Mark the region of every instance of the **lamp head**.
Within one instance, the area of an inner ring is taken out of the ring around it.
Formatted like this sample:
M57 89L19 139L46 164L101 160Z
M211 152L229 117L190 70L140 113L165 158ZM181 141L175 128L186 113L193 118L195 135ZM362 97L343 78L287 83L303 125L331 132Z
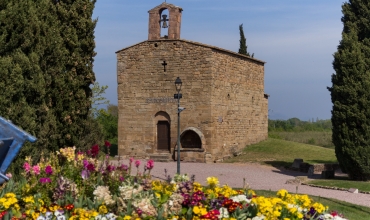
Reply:
M178 76L175 81L176 91L179 92L181 91L182 82L180 78Z

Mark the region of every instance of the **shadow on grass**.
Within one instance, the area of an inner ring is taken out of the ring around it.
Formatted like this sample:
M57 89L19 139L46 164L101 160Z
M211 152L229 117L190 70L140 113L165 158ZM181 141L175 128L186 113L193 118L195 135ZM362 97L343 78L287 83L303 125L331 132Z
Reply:
M268 165L270 165L278 169L283 169L281 168L288 169L292 166L292 163L291 162L279 161L264 161L262 162Z
M324 160L310 160L310 164L316 164L314 163L323 164L329 164L338 163L336 162Z

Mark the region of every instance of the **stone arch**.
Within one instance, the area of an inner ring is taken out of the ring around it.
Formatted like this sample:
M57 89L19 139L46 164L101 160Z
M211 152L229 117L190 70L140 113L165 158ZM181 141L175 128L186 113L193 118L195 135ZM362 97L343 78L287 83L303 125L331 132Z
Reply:
M202 132L198 129L194 127L189 127L182 131L182 132L180 136L181 147L185 149L204 149L205 144L206 146L206 141L204 136Z
M171 130L170 132L171 125L171 121L170 117L168 113L163 111L158 111L154 116L154 120L155 136L154 134L155 142L155 146L153 150L156 151L170 151L171 135Z

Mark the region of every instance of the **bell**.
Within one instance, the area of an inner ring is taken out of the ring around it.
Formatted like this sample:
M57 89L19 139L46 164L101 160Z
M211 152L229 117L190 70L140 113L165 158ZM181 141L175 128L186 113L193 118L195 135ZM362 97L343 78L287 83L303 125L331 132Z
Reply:
M168 28L167 21L168 21L167 16L168 15L162 15L163 19L161 20L163 21L162 28Z

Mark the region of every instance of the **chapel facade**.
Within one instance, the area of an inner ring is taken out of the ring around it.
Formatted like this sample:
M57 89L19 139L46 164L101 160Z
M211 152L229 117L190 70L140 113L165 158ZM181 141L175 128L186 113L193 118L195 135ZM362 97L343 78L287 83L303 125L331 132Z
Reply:
M180 106L187 108L180 113L180 157L181 161L198 162L214 162L238 154L245 146L267 139L268 133L268 96L264 92L264 61L253 58L220 48L188 40L180 39L182 8L168 3L163 3L149 11L149 31L147 40L120 50L116 52L117 58L118 105L119 112L118 133L118 152L119 156L163 160L177 160L178 112L176 95L175 81L178 76L182 80Z

